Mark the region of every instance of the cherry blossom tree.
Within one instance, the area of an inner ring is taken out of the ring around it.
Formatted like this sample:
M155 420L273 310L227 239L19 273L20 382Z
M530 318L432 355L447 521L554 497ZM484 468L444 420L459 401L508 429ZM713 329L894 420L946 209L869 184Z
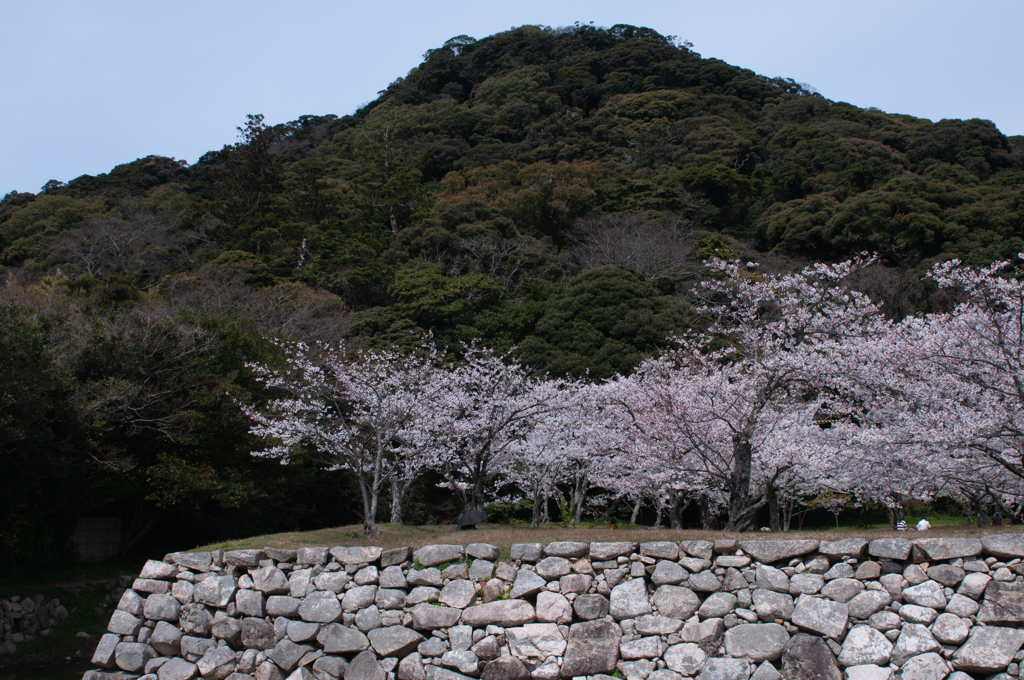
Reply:
M534 378L509 355L496 355L491 350L468 345L463 363L438 374L431 417L422 423L436 450L436 467L444 476L449 486L459 494L464 504L483 510L488 476L510 467L517 448L546 419L557 417L566 408L566 398L572 384L562 379Z
M344 345L321 345L312 348L301 343L281 345L285 355L284 369L260 364L250 365L258 380L271 390L283 395L258 408L244 404L240 407L254 421L250 433L265 438L271 446L252 455L277 458L286 465L298 447L311 446L329 468L351 470L358 480L363 506L363 534L369 536L379 533L376 526L380 492L391 481L400 489L408 487L408 479L420 468L429 446L425 424L443 381L438 379L437 354L433 347L425 347L421 355L406 356L394 351L346 352Z
M863 263L851 261L837 265L816 265L796 274L756 276L753 264L717 261L710 266L717 277L703 283L697 294L703 303L698 309L712 320L707 333L678 337L676 347L643 363L632 377L617 379L614 400L631 422L634 448L643 468L669 467L678 472L677 487L723 491L727 498L728 527L736 531L752 529L757 513L778 489L779 477L795 466L802 441L795 435L794 424L804 423L804 437L813 430L813 414L827 404L834 406L849 393L842 380L847 352L844 347L884 332L887 324L878 307L865 296L845 289L840 282Z

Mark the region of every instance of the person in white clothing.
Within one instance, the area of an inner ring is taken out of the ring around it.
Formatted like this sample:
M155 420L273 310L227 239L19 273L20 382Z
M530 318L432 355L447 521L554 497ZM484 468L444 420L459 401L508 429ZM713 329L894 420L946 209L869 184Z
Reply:
M931 529L931 524L925 518L921 518L916 527L918 531L923 531Z

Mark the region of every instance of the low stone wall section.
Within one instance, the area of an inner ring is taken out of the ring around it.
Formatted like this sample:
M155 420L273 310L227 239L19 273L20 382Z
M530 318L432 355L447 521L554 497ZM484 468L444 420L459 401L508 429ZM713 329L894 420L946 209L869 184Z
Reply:
M51 627L65 620L70 614L57 598L49 599L40 594L34 596L16 596L0 600L0 613L2 624L2 635L0 635L0 654L7 654L15 652L19 643L32 640L36 636L50 635Z
M150 562L122 597L92 660L104 670L88 671L84 680L143 677L147 680L337 680L425 680L559 678L654 680L773 680L778 678L836 680L949 680L1018 678L1024 653L1024 533L971 538L707 541L516 544L502 561L498 547L481 543L386 550L375 547L328 547L176 553Z

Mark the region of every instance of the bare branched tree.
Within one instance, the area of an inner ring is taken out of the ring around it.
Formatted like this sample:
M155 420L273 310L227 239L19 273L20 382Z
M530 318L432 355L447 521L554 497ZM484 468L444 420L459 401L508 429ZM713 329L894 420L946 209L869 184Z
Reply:
M642 213L623 213L583 218L577 221L574 230L575 243L569 254L580 269L589 269L612 264L632 269L649 281L664 279L680 280L689 277L687 266L693 246L693 228L689 222L675 217L652 218Z

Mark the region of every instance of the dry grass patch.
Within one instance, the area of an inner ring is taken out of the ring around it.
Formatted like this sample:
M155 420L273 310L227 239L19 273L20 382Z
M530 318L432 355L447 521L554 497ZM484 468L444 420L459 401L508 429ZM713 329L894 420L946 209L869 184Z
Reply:
M457 532L452 525L407 526L380 524L381 536L365 539L360 535L361 525L353 525L303 532L292 532L257 536L198 547L193 550L229 550L266 547L295 548L314 546L379 546L386 549L405 546L417 548L431 544L453 544L486 543L497 545L507 557L511 545L517 543L550 543L556 541L602 542L609 541L630 541L637 542L732 538L740 540L781 540L804 539L832 540L855 537L869 539L899 537L911 539L929 537L976 537L996 533L1024 533L1024 526L980 528L968 524L936 527L926 532L895 532L887 528L796 531L781 533L754 532L745 534L717 531L655 529L631 527L611 530L606 527L579 526L573 529L549 524L537 529L518 526L481 524L477 530Z

